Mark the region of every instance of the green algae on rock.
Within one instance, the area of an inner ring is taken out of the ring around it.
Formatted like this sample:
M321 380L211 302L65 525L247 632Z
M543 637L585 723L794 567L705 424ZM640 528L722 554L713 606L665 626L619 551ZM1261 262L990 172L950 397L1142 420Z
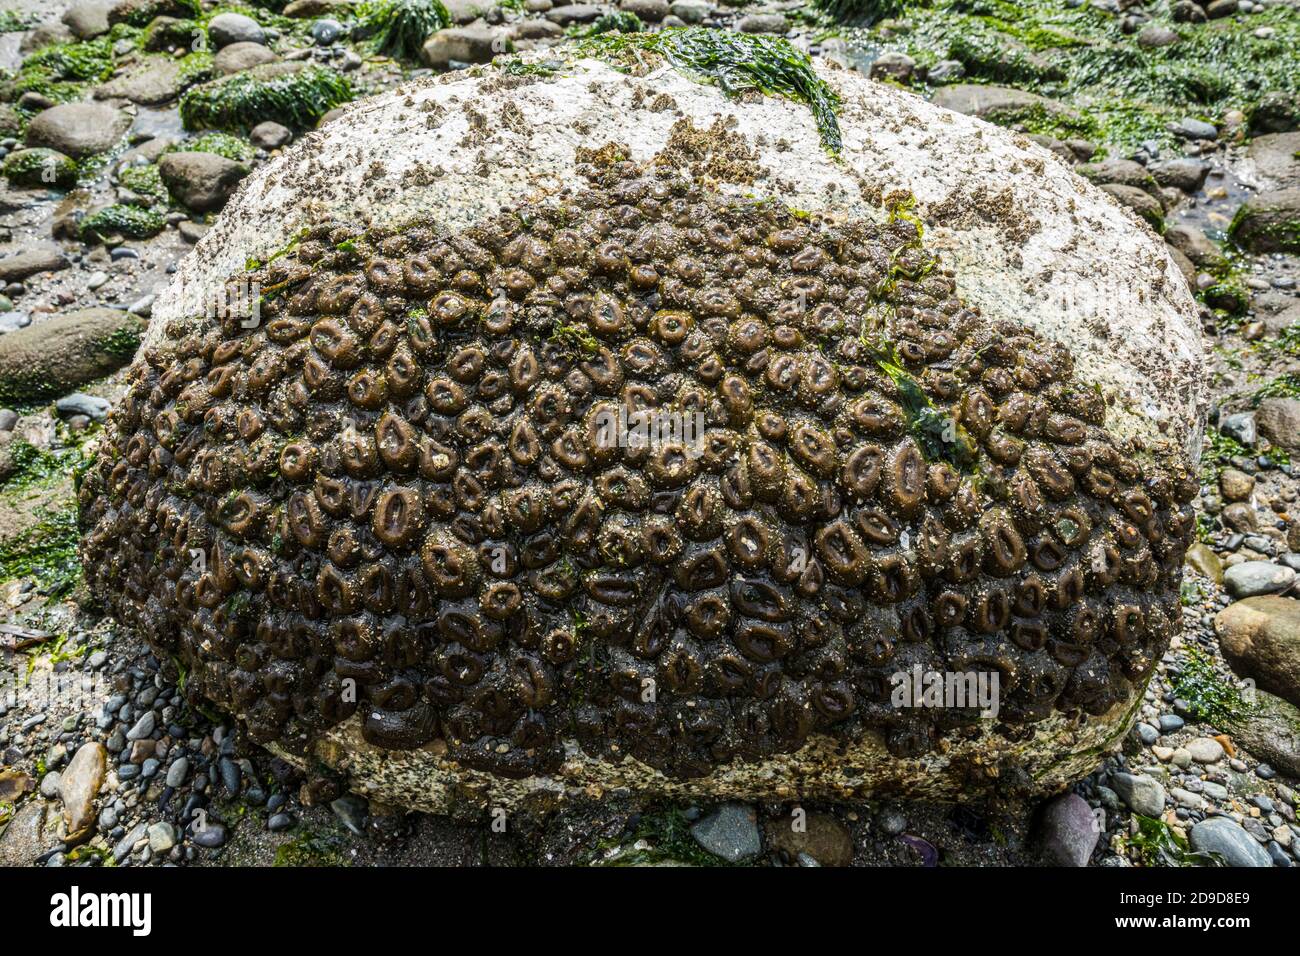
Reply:
M265 64L190 88L180 97L179 110L185 128L193 130L211 129L232 132L244 132L261 122L271 120L296 130L309 129L329 110L351 100L354 93L347 79L330 69L293 62Z
M358 26L363 35L371 38L371 46L375 53L399 59L418 60L423 43L435 32L451 25L451 17L441 0L371 0L359 9Z
M15 150L7 156L3 164L3 175L12 183L19 186L70 189L76 185L78 170L75 160L59 152L41 147Z
M145 324L138 317L113 309L92 308L66 314L53 321L35 324L6 334L4 350L0 354L0 402L20 404L56 398L109 374L131 362Z
M79 233L84 242L101 242L109 236L117 235L125 238L144 239L157 235L165 228L166 222L160 212L131 205L113 204L91 212L79 224Z
M1088 135L1131 149L1146 139L1169 140L1168 125L1191 113L1217 121L1232 108L1251 114L1260 101L1293 103L1300 99L1300 19L1283 3L1247 17L1218 19L1204 24L1170 23L1163 4L1150 8L1151 22L1171 27L1178 39L1171 45L1148 49L1124 29L1124 17L1089 4L1067 5L1054 0L932 0L924 3L908 1L898 19L879 25L870 36L872 43L911 54L923 68L947 58L962 62L969 79L981 83L1011 82L1087 112L1095 129ZM1029 129L1033 132L1056 134L1050 129Z

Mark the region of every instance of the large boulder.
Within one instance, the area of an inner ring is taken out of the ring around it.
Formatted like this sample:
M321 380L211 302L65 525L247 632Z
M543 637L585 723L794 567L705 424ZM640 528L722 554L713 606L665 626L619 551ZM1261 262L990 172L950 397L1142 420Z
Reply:
M213 65L220 74L228 75L268 63L279 62L278 55L262 44L251 42L235 42L219 50L214 56Z
M1300 186L1257 193L1246 200L1239 208L1230 225L1229 232L1233 239L1250 251L1257 253L1280 252L1300 253Z
M96 99L124 99L142 105L157 106L176 99L182 90L185 81L179 63L174 60L155 58L130 73L114 78L94 89L93 94Z
M80 40L89 40L109 31L108 12L112 4L106 0L82 0L65 11L61 19L62 23L66 25L75 37Z
M109 374L127 364L133 356L145 326L141 319L122 311L103 308L91 308L54 317L5 335L0 353L0 402L8 404L57 398Z
M1007 785L1049 792L1088 772L1127 729L1175 625L1204 399L1197 308L1161 241L1029 140L845 71L818 72L838 95L839 155L806 105L779 97L733 99L670 68L625 72L593 60L525 67L432 77L356 105L255 172L160 294L129 392L81 489L89 582L118 616L189 664L188 692L217 700L290 761L332 768L358 790L428 810L533 805L614 789L672 797L848 798L882 791L952 799ZM1000 680L1000 720L895 707L893 677L912 668L957 669ZM670 439L646 452L592 436L593 415L634 409L701 409L710 439L695 456ZM187 555L213 542L201 574ZM1019 520L987 489L1003 488Z
M121 111L107 104L86 102L73 102L54 106L42 111L31 120L26 133L26 145L30 147L43 147L55 150L77 159L104 152L115 146L131 125L131 119Z
M214 153L194 151L178 151L164 154L158 161L158 168L162 180L173 197L189 208L202 212L212 211L221 208L233 193L248 171L247 166Z
M1279 189L1300 187L1300 131L1269 134L1257 137L1251 141L1246 154L1254 175L1268 182L1274 188Z
M1255 680L1260 688L1300 706L1300 600L1273 595L1262 595L1235 602L1216 616L1215 627L1225 659L1237 674Z

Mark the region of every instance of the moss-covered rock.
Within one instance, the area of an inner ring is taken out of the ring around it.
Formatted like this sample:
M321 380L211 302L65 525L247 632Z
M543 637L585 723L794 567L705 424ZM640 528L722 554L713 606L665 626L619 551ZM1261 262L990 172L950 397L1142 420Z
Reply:
M57 398L109 374L128 363L135 353L144 325L142 320L125 312L102 308L92 308L62 315L7 334L0 355L0 402L11 404Z
M202 29L197 20L167 16L156 16L145 28L140 39L140 45L143 50L150 52L163 52L178 48L190 49L196 36L200 34Z
M1278 252L1300 252L1300 187L1256 194L1243 203L1232 220L1229 230L1230 237L1244 248L1255 253Z
M126 24L137 27L145 27L158 17L169 17L179 19L198 20L202 14L202 8L198 0L120 0L108 12L108 21L112 24Z
M1300 708L1279 697L1258 689L1253 695L1248 707L1224 721L1223 729L1231 734L1235 741L1252 755L1290 776L1300 778Z
M113 236L135 239L146 239L158 234L166 225L165 219L159 212L130 205L114 204L90 212L79 224L79 235L85 242L101 242Z
M299 62L283 62L262 65L191 88L180 98L180 115L187 129L196 130L210 129L244 132L261 122L271 120L296 130L311 129L327 111L353 98L354 93L347 79L332 70Z
M75 186L78 174L77 164L72 158L55 150L38 148L16 150L7 156L3 165L3 174L14 185L35 188L47 188L70 189Z

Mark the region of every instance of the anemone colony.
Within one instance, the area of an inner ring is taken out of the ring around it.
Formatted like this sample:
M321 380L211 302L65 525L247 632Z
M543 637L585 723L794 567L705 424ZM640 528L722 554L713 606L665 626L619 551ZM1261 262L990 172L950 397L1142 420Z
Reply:
M589 187L492 217L456 234L426 222L358 237L341 226L319 225L283 254L235 279L261 283L261 324L245 329L238 318L165 328L166 346L145 349L80 492L87 577L101 600L187 670L187 691L239 714L255 737L300 753L325 729L356 714L366 740L380 748L417 748L438 738L460 764L514 777L555 770L569 739L596 758L634 756L674 777L701 775L722 763L794 751L814 732L847 741L878 730L896 755L921 755L978 721L974 711L892 709L889 675L910 669L1001 672L1000 733L1014 735L1054 711L1099 714L1131 696L1164 650L1178 619L1180 563L1192 532L1193 479L1107 434L1102 396L1073 377L1069 352L1011 322L990 323L957 300L954 281L922 250L912 221L828 223L770 202L722 198L663 170L612 159L582 166ZM617 407L704 415L700 454L672 442L637 448L597 440L595 423Z

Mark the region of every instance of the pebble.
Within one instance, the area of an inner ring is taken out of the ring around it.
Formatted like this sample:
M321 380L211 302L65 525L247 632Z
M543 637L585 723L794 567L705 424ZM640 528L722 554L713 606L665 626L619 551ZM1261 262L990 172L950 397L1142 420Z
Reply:
M180 786L184 783L189 771L189 759L183 756L176 760L169 766L165 781L166 786L175 788Z
M697 843L707 851L732 863L744 862L757 856L763 849L755 810L749 806L730 802L719 807L691 826L690 832Z
M221 847L227 840L227 828L220 824L211 823L205 827L199 829L194 833L192 838L194 843L200 846L212 849Z
M323 18L315 21L311 24L310 33L315 42L322 46L327 46L333 43L341 37L344 31L343 24L332 18Z
M1184 719L1175 714L1164 714L1159 717L1158 723L1161 733L1166 734L1170 734L1182 729L1185 724Z
M1075 793L1067 793L1053 799L1047 803L1043 810L1038 839L1038 852L1045 862L1055 866L1086 867L1100 836L1100 830L1089 804Z
M1239 600L1255 596L1278 593L1286 590L1296 581L1297 573L1291 568L1265 561L1247 561L1232 566L1224 572L1224 586L1231 596Z
M1254 867L1272 866L1272 859L1266 850L1240 826L1227 817L1218 816L1207 819L1195 825L1190 832L1189 841L1193 849L1199 852L1219 854L1229 866Z
M222 757L218 764L218 768L223 786L231 796L236 796L240 793L241 779L239 767L234 761L227 757Z
M112 852L114 861L119 864L129 856L136 843L143 839L147 836L147 824L141 821L115 844Z
M270 817L267 825L269 830L273 832L279 832L291 828L295 822L293 816L287 813L277 813Z
M1171 130L1174 134L1186 139L1215 139L1218 135L1217 128L1209 123L1188 117L1171 126Z
M1157 817L1163 812L1165 801L1165 791L1161 784L1151 777L1141 774L1117 773L1112 776L1111 783L1114 789L1131 809L1144 816Z
M1215 763L1224 757L1224 748L1218 741L1211 738L1202 737L1194 740L1186 745L1186 749L1195 762L1207 764Z
M140 740L151 736L156 727L156 714L151 710L145 712L127 733L126 738L131 741Z
M163 820L148 827L147 832L150 849L157 854L166 853L179 842L176 828L170 823Z
M57 771L50 771L42 777L39 788L40 794L48 799L52 799L57 798L60 792L61 776Z

